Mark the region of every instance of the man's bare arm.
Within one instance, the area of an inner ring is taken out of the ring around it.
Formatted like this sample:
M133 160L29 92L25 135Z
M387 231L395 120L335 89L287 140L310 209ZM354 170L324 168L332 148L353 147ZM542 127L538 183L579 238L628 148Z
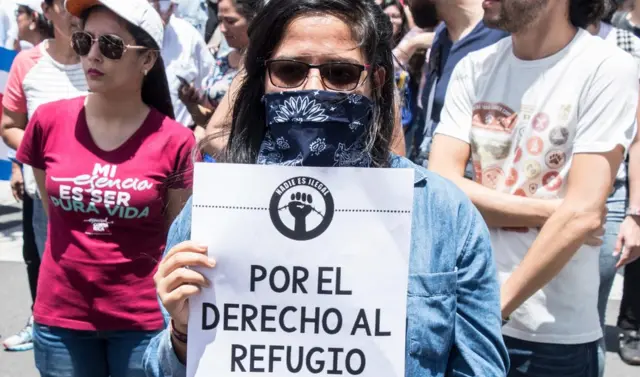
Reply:
M541 227L560 205L561 200L547 200L523 197L499 192L484 186L476 182L464 178L464 173L470 154L470 147L468 143L450 136L437 134L434 138L429 159L429 169L452 181L466 193L481 213L489 227Z
M8 108L3 108L2 118L0 122L0 125L2 129L1 135L3 140L6 145L15 150L17 150L22 140L27 123L27 114L25 113L14 112L7 109Z
M619 146L608 153L578 154L574 156L568 179L567 194L560 206L547 221L522 261L501 288L501 297L503 318L507 317L537 291L551 281L571 259L590 234L602 227L606 210L606 200L609 194L619 166L623 158L623 148ZM593 177L602 177L602 179L593 179Z

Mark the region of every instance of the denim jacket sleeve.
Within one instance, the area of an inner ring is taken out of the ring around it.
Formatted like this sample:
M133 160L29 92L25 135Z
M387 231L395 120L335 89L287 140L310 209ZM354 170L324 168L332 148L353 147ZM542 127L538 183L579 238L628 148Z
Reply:
M145 352L143 359L143 366L147 377L186 377L186 366L180 362L175 354L171 341L169 331L165 329L152 339ZM191 209L192 199L190 198L179 215L174 221L169 231L167 243L164 254L179 243L190 239L191 221ZM165 327L167 327L169 322L170 316L161 303L159 302L165 321Z
M421 376L436 377L450 376L457 377L477 376L488 377L505 377L509 366L509 359L502 335L500 308L500 288L488 229L481 215L465 194L451 182L432 172L402 159L395 166L415 169L414 200L412 230L412 247L410 257L410 274L408 298L407 377Z
M500 289L488 229L478 210L466 198L459 204L458 223L460 227L457 239L461 245L458 249L456 265L457 270L456 309L454 329L454 345L449 358L447 376L506 376L509 368L509 359L501 331L502 321L500 313Z

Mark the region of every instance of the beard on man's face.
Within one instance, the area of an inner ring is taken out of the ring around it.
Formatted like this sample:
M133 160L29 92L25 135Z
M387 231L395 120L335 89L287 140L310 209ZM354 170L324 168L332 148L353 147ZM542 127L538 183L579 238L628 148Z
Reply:
M517 33L530 27L538 18L548 3L548 0L502 0L500 3L490 9L485 9L484 18L484 22L487 26L504 30L510 33Z
M432 28L436 27L439 23L436 6L433 0L411 0L409 5L415 23L417 27L424 28Z

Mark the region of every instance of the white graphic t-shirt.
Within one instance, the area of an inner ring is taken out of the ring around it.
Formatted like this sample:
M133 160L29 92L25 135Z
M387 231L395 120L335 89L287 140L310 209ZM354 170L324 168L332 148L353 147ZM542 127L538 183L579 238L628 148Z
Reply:
M457 65L452 76L437 133L457 138L470 144L476 181L487 187L509 194L546 199L564 198L567 187L567 179L574 153L606 153L621 144L626 149L635 135L635 118L638 99L638 68L631 56L617 47L580 29L573 41L561 51L549 57L533 61L522 61L513 55L511 38L506 38L492 46L470 54ZM575 344L591 342L601 337L597 308L599 280L599 247L583 246L555 279L533 296L512 315L510 323L504 328L504 335L530 341L563 344ZM539 233L537 229L491 229L491 237L501 282L504 283L523 258Z

